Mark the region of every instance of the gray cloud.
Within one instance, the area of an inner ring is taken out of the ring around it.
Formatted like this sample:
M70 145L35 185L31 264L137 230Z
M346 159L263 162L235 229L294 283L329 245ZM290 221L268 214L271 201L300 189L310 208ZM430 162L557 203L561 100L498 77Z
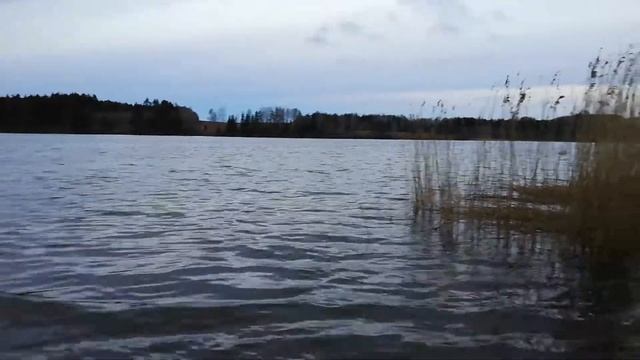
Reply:
M363 27L359 24L353 21L343 21L337 24L337 26L340 31L341 32L345 34L352 35L361 35L365 32L364 31Z
M502 22L509 21L510 19L505 13L504 11L500 10L495 10L491 12L491 18L496 21Z
M461 0L397 0L399 4L403 5L407 5L421 7L425 7L441 14L445 14L447 13L451 14L455 13L461 16L466 16L470 14L470 11L466 4Z
M397 23L399 19L398 18L398 14L394 11L388 11L386 15L387 20L392 23Z
M231 113L255 106L279 104L297 106L307 111L397 112L427 97L447 98L440 91L489 88L491 84L518 70L530 78L563 70L564 84L581 83L585 77L584 66L601 45L608 49L624 48L629 41L637 41L637 35L628 29L638 28L639 0L613 0L604 14L596 0L536 1L472 0L275 0L137 0L84 1L80 0L0 0L0 75L0 93L96 92L99 97L125 101L140 101L147 97L167 98L192 107L205 114L209 107L226 105ZM291 44L292 34L298 37L299 44Z
M318 28L313 34L306 38L306 41L311 44L324 46L329 45L329 41L328 37L329 29L327 26L323 26L319 28Z
M325 46L331 44L335 40L339 39L341 36L358 37L369 40L378 40L382 38L382 35L368 31L365 26L358 22L353 20L342 20L328 25L324 25L315 30L313 34L306 38L307 42L312 44Z
M461 28L460 27L450 23L444 22L439 22L430 27L430 31L436 33L446 35L456 35L460 34L461 30Z
M457 35L475 25L484 28L495 22L502 23L510 21L510 17L501 9L490 10L480 13L474 12L467 4L464 0L397 0L398 4L407 7L412 7L414 10L419 11L430 17L432 24L429 28L432 33L436 33L444 35Z
M433 24L430 27L430 32L445 35L456 35L462 32L465 25L476 22L478 19L472 13L468 6L461 0L397 0L400 5L405 6L409 6L416 10L424 13L432 17Z

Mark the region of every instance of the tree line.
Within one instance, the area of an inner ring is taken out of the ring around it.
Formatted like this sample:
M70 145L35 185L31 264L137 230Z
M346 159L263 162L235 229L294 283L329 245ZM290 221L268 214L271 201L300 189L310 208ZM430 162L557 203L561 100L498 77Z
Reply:
M582 114L546 120L538 120L531 118L492 120L468 117L426 119L392 115L331 114L317 112L306 115L296 108L266 107L256 111L248 110L240 114L226 117L226 110L210 111L210 119L215 121L200 121L196 113L190 109L164 100L145 100L141 105L99 100L95 95L73 94L54 94L47 96L10 96L0 97L0 132L78 133L97 134L184 135L205 135L259 137L355 138L403 139L508 140L557 141L576 141L581 128L598 126L615 122L620 129L625 129L624 134L638 134L638 121L627 120L620 117Z
M282 112L266 113L262 111L244 113L238 117L230 116L223 131L218 135L235 136L322 138L366 138L389 139L442 139L465 140L519 140L542 141L576 141L580 128L598 126L602 122L610 123L614 121L624 124L629 131L638 131L637 122L623 119L612 115L597 115L580 114L556 118L551 120L539 120L527 117L518 119L504 119L492 120L468 117L458 117L435 119L418 119L395 115L326 114L318 112L311 114L302 114L294 108L296 116L287 120L281 117Z
M141 104L131 104L100 100L94 95L74 94L54 94L46 96L27 96L23 97L19 95L0 97L0 131L7 132L75 133L163 135L193 135L198 134L199 121L196 114L188 108L182 107L165 100L152 100L147 99Z

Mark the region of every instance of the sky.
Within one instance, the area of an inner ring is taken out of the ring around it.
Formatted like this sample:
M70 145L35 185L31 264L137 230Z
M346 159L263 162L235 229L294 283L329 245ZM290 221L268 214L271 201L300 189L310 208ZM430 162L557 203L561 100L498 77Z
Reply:
M100 98L133 103L152 98L166 99L194 109L204 119L209 108L226 107L228 114L268 106L296 107L307 113L312 111L431 115L434 105L441 99L450 115L499 117L500 107L496 92L508 74L516 87L523 79L532 97L523 112L538 115L547 100L560 94L568 96L560 111L571 111L587 79L587 64L601 50L608 54L617 54L639 41L640 0L367 0L0 0L0 94L39 94L76 92L95 94ZM560 87L549 85L555 73L559 73Z

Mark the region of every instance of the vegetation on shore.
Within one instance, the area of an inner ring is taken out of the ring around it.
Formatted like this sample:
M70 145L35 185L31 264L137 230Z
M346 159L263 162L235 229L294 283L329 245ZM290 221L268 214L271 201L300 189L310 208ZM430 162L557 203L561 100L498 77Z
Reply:
M640 52L630 52L616 61L606 61L599 57L590 64L590 81L585 98L585 109L601 115L590 116L591 121L579 121L576 125L576 142L564 173L560 173L561 163L560 156L551 167L544 161L542 152L538 151L534 159L519 159L513 142L505 143L505 157L500 164L490 163L485 144L478 144L477 157L471 171L466 173L456 172L456 164L462 160L452 151L439 149L433 144L424 144L417 149L416 166L414 174L414 210L419 219L428 218L437 229L442 228L455 232L489 226L500 236L509 236L515 233L527 235L543 233L560 237L573 247L599 259L622 254L640 254L640 137L636 129L640 121L637 116L640 103L636 97L640 75ZM533 164L523 169L523 162Z
M297 110L280 108L244 113L240 117L230 116L227 123L200 121L192 110L164 101L155 100L133 105L99 100L95 96L74 94L67 95L55 94L50 96L0 97L0 131L7 132L166 135L244 136L318 138L434 139L471 140L501 140L566 141L586 140L582 127L598 128L615 122L626 136L640 133L640 127L637 122L628 120L618 116L593 116L582 114L541 121L530 118L489 120L473 118L414 119L402 116L384 115L332 114L316 113L304 115Z
M142 104L134 105L110 101L102 101L91 95L69 94L54 94L50 96L23 96L0 97L0 131L5 132L32 133L73 133L96 134L178 135L195 135L200 133L200 126L197 115L188 108L175 105L167 101L147 100Z
M265 120L261 113L242 115L239 122L233 116L218 135L231 136L240 136L316 138L361 138L396 139L475 140L511 140L534 141L576 141L579 127L587 125L597 127L605 120L600 116L596 117L585 114L561 117L542 121L531 118L515 119L500 119L494 120L473 118L411 119L403 116L383 115L333 114L316 113L298 116L290 122L276 122ZM635 122L629 122L620 117L612 116L612 121L617 121L630 132L640 134L640 126Z

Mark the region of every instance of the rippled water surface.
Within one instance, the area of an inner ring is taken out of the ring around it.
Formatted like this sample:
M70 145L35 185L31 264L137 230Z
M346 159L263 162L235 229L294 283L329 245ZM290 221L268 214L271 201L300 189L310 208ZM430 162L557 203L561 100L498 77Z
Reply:
M377 357L505 358L630 357L640 351L640 315L635 304L638 274L623 263L589 274L578 257L560 257L550 242L504 242L489 236L451 242L413 223L411 204L411 173L414 143L401 141L246 139L161 137L36 135L0 135L0 352L3 358L42 354L52 357L127 357L152 354L157 358L312 358ZM545 149L554 154L571 154L571 145L547 144ZM472 158L474 142L453 144ZM526 153L534 145L522 144L519 151Z

